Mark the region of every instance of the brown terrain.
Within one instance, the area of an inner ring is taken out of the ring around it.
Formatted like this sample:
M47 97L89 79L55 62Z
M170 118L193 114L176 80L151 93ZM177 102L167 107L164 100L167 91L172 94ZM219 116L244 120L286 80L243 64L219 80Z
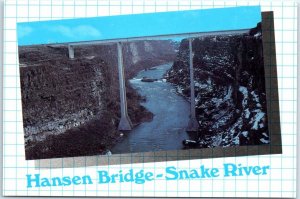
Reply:
M120 116L119 89L117 64L116 45L96 45L75 47L75 59L69 59L67 47L63 45L58 46L40 45L34 46L19 47L20 77L21 81L23 116L26 159L37 159L67 157L104 154L122 138L121 133L117 129ZM141 70L172 61L175 57L175 44L168 40L163 41L142 41L124 44L123 48L125 71L127 80L131 78ZM126 80L127 89L128 113L134 125L151 120L153 115L140 105L141 100L146 100L128 85Z

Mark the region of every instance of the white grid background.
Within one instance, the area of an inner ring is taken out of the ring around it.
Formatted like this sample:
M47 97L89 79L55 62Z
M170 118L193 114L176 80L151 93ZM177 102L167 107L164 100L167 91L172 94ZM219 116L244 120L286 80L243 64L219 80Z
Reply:
M63 1L57 0L6 0L4 11L4 54L3 117L3 195L44 196L186 196L209 197L295 197L296 185L296 120L297 96L297 4L291 1L231 1L167 0L67 0ZM283 150L283 155L271 155L193 160L109 166L98 166L83 168L71 168L43 170L35 170L34 161L25 161L20 88L16 34L16 22L36 21L69 18L103 16L125 14L157 12L195 9L240 6L244 5L262 5L262 11L274 11L277 65ZM97 170L105 170L118 173L120 169L126 170L132 168L136 171L142 169L156 173L163 172L166 166L174 166L178 169L196 169L203 164L208 168L213 167L222 168L222 163L233 163L252 166L259 165L271 165L271 172L265 176L236 177L193 180L184 180L174 181L156 180L139 185L133 183L97 184ZM26 174L39 174L43 177L75 176L91 175L94 181L94 185L86 185L63 187L34 188L26 189Z

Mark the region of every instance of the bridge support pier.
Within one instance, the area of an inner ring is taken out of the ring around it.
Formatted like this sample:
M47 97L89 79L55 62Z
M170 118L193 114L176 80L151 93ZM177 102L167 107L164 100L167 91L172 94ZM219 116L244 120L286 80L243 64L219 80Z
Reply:
M117 41L117 47L118 65L119 79L120 97L121 114L121 118L119 123L118 130L123 131L128 131L132 130L132 123L128 115L127 106L126 91L125 80L125 76L123 62L123 61L122 43Z
M193 55L192 42L192 38L189 38L189 62L190 80L190 102L191 100L190 109L190 120L187 129L187 131L191 132L195 132L198 130L199 126L199 124L196 118L195 107L195 99L194 82L194 77L193 60Z
M70 59L74 59L74 47L72 45L68 45L68 49L69 57Z

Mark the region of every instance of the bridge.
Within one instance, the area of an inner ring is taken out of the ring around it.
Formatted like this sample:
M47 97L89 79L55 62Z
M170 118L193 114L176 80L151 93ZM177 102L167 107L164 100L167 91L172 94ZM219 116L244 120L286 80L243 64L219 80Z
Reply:
M69 55L69 59L75 59L75 54L76 46L96 44L116 45L118 58L118 67L120 91L121 117L118 129L121 131L128 131L132 129L132 124L128 115L127 106L124 68L123 59L122 44L128 42L143 40L185 38L189 40L189 64L191 95L190 121L187 130L190 131L197 131L199 125L196 119L195 108L194 83L193 56L193 48L192 43L193 39L209 35L222 35L245 32L251 28L255 27L257 23L261 21L261 14L259 6L240 6L242 7L222 8L169 12L153 13L104 17L100 17L75 19L17 23L18 39L18 46L46 44L49 45L68 45ZM83 30L87 34L81 34Z
M187 131L193 132L198 130L199 124L196 118L195 107L195 101L194 80L193 57L193 50L192 43L193 39L206 36L213 35L221 35L240 34L245 33L250 30L235 30L231 31L207 32L189 34L167 35L162 36L142 37L126 39L111 40L83 42L77 42L66 44L68 45L69 59L75 59L75 46L92 45L98 44L101 45L116 45L117 50L118 64L119 81L121 118L118 127L119 131L130 131L132 128L132 123L128 114L127 107L126 91L125 82L125 74L123 61L123 57L122 44L128 42L151 40L179 38L183 38L188 39L189 43L189 58L190 90L190 119L189 124L187 128Z

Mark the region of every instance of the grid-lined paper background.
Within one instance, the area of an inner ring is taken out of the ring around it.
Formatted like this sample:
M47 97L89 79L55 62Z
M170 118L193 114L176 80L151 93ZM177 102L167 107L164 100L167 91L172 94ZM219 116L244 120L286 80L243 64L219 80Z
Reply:
M230 1L168 0L110 0L67 0L63 1L55 0L6 0L4 11L4 66L3 105L4 109L3 126L3 189L4 195L47 196L158 196L163 196L234 197L295 197L296 185L296 149L297 69L297 4L290 1ZM35 161L25 161L20 88L16 34L16 22L34 21L82 17L88 17L140 13L223 7L241 6L243 5L262 5L262 11L274 11L275 34L278 78L283 151L283 155L271 155L195 160L148 163L128 165L100 166L81 168L71 168L40 170L35 169ZM140 185L132 183L97 184L97 170L105 170L118 173L120 169L127 170L132 168L136 171L143 169L157 173L163 173L166 166L174 166L179 169L196 169L203 164L208 168L213 167L222 168L224 163L233 163L245 165L271 165L271 172L265 176L236 177L224 178L220 177L212 179L170 181L156 180ZM94 178L94 184L86 186L54 187L26 189L26 174L37 174L46 177L70 176L79 175L89 175Z

